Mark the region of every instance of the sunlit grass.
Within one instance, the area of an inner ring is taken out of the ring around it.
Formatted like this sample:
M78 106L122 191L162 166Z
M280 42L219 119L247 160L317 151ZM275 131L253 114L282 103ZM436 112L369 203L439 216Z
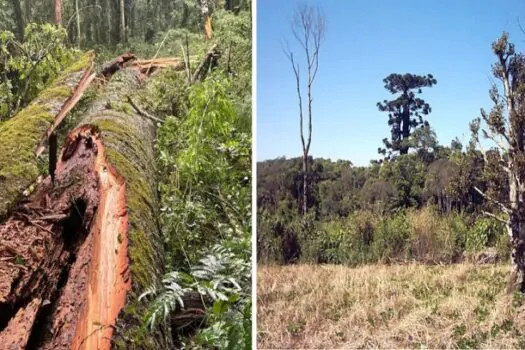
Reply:
M354 268L330 265L264 266L258 268L257 305L257 336L258 348L492 348L525 348L525 323L520 294L507 294L507 283L511 271L508 265L489 265L479 266L468 264L441 266L412 265L377 265Z

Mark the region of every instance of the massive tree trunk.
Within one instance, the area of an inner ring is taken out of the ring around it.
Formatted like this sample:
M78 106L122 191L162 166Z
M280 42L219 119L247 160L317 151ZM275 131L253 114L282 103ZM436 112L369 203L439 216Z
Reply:
M0 221L0 288L0 344L6 349L159 349L172 348L175 334L170 333L170 324L174 329L183 328L190 321L202 321L205 310L200 294L190 294L185 299L185 305L192 308L175 314L157 330L145 332L142 325L147 305L137 297L152 285L158 285L164 273L163 241L157 219L158 209L157 187L153 145L156 119L140 109L132 100L139 92L141 82L153 67L173 66L180 69L180 60L164 59L139 62L122 70L124 64L134 55L127 53L110 64L119 68L118 75L100 87L96 98L77 128L68 134L57 163L48 177L38 185L32 195L22 201ZM34 134L39 136L47 129L44 138L51 135L63 117L58 113L57 117L39 116L35 124L46 120ZM19 171L2 169L1 175L15 178L25 175ZM212 66L218 55L208 53L202 66ZM32 137L23 143L35 145L39 137ZM19 156L12 152L10 158L19 161ZM200 75L199 70L194 74L202 80L206 74ZM8 187L17 186L18 182L10 182ZM24 121L17 117L18 128ZM72 96L63 106L71 105ZM106 67L105 72L115 71Z
M168 329L154 333L141 332L140 325L146 306L137 301L138 295L151 285L158 282L163 273L163 243L157 221L157 205L153 142L155 135L155 123L142 116L125 100L139 88L139 73L135 68L118 72L119 77L111 80L93 104L78 128L69 134L60 156L54 185L49 177L37 188L36 192L11 215L0 227L0 255L12 263L1 266L0 283L0 342L7 348L19 348L58 349L166 348L172 345Z
M5 217L8 211L21 197L23 192L35 182L39 173L38 168L39 162L34 153L37 143L41 140L47 129L54 125L57 120L61 121L82 95L90 80L94 79L93 67L93 53L87 53L75 65L69 68L48 88L43 91L38 98L12 118L0 125L0 175L0 218Z
M16 34L19 41L23 41L24 39L24 27L25 27L23 14L21 6L20 0L11 0L11 4L12 4L15 17L15 20L17 28Z

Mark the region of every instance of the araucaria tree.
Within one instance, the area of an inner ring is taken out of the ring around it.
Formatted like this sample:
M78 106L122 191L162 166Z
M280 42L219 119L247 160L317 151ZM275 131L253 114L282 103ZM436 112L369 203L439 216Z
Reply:
M422 94L422 87L431 87L437 83L436 79L430 74L423 76L408 73L403 75L399 74L391 74L384 79L385 87L391 94L400 94L394 99L389 101L385 100L376 104L381 112L388 112L388 123L391 128L391 140L384 138L385 149L379 149L380 154L387 155L387 149L390 157L395 151L401 154L407 154L410 146L409 139L413 130L422 125L428 125L428 122L423 119L423 116L428 115L431 111L430 105L422 99L416 96L416 94Z
M505 223L512 243L512 258L515 269L512 281L523 293L525 290L525 180L525 55L516 52L513 44L508 42L508 34L504 32L501 37L492 44L492 49L498 60L492 67L494 76L500 81L503 88L503 97L499 92L495 83L490 90L490 97L494 105L489 113L481 109L481 118L476 118L470 125L474 141L477 143L487 163L487 153L482 146L479 135L480 130L484 138L492 140L499 149L500 165L501 171L507 174L508 182L508 201L504 202L499 201L487 195L477 188L476 190L501 210L500 216L485 211L484 213ZM482 121L485 128L481 128Z
M292 66L296 81L299 109L300 133L302 147L303 165L302 170L303 180L302 203L302 212L304 216L307 212L308 208L308 158L310 149L312 133L312 90L319 66L319 55L320 47L325 31L325 18L318 8L303 5L297 9L293 17L292 28L293 35L300 45L305 56L307 76L306 84L307 96L307 108L306 115L308 119L308 133L305 139L303 124L304 119L303 104L303 97L301 89L301 73L300 69L301 65L295 60L293 52L289 49L285 52Z

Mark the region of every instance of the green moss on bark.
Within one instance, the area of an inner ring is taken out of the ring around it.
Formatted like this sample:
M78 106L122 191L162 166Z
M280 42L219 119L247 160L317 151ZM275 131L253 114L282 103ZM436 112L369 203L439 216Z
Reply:
M86 54L70 68L49 87L42 92L37 99L10 119L0 125L0 218L4 217L19 199L23 191L29 187L35 181L39 174L39 163L34 153L36 146L48 128L53 122L55 117L67 99L71 96L73 89L79 82L85 70L91 66L92 54Z
M114 337L114 348L125 349L132 347L139 349L152 349L165 348L170 342L168 331L165 336L160 332L153 333L145 330L141 325L147 306L142 302L138 302L138 296L147 288L160 282L164 272L163 249L163 241L158 223L158 199L156 189L156 175L153 145L155 134L155 126L151 121L140 116L125 102L128 95L136 92L140 86L134 71L124 70L114 75L104 90L100 92L81 124L87 124L95 126L99 129L107 160L126 181L126 199L128 211L128 252L132 282L132 289L128 296L127 303L118 320L116 333ZM115 105L127 107L114 109Z

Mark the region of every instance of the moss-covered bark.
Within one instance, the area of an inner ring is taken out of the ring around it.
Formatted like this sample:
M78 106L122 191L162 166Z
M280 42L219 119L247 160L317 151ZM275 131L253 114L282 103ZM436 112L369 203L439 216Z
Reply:
M37 99L10 119L0 125L0 218L5 217L7 213L19 199L23 191L35 182L39 174L38 165L38 160L34 153L37 145L48 128L53 124L55 117L60 111L65 103L73 94L75 89L86 72L92 69L94 54L90 51L70 67L49 87L43 91Z
M126 181L126 199L128 211L128 250L132 283L132 290L128 293L126 306L120 315L114 336L114 348L125 349L167 349L171 344L170 333L165 329L161 332L153 333L141 327L146 308L144 304L137 301L140 294L154 283L158 283L163 274L163 243L157 219L158 209L158 201L156 187L156 175L153 145L156 126L152 121L139 115L127 102L127 97L136 93L140 86L138 72L132 68L118 72L98 96L80 125L93 125L99 129L107 160Z

